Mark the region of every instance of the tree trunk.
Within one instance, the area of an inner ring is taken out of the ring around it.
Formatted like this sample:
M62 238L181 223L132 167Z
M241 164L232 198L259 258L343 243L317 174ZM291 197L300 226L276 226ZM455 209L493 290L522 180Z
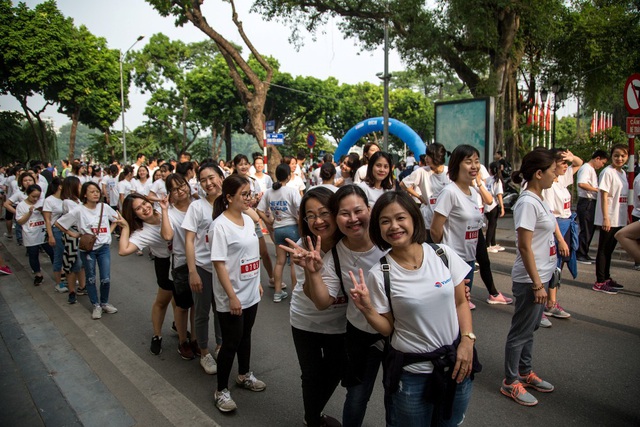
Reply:
M232 158L232 140L231 135L232 137L232 131L231 124L232 123L228 122L224 124L224 140L226 152L226 161L230 161Z
M20 104L23 109L25 115L34 135L38 148L38 149L42 156L42 160L44 161L44 154L43 156L44 151L42 146L43 144L40 131L39 132L38 128L39 123L37 126L32 115L32 110L28 107L27 102L27 97L23 97L18 99Z
M187 118L188 114L187 97L183 95L183 102L182 123L182 144L183 150L187 150Z
M219 159L221 146L221 142L217 142L218 138L218 133L215 124L211 127L212 133L211 131L212 142L211 155L212 159Z
M72 121L71 125L70 134L69 148L68 159L70 163L73 162L74 157L75 153L75 146L77 130L80 112L80 106L76 105L72 113L71 117Z

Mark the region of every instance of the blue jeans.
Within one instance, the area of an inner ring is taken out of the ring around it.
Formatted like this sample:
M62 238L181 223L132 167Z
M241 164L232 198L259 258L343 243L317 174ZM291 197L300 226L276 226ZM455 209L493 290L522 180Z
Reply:
M54 250L46 243L44 243L39 245L27 247L27 251L29 262L30 268L35 273L40 273L41 269L39 259L39 252L41 247L53 262Z
M20 224L14 219L14 231L16 238L18 242L22 243L23 239L22 232L22 225Z
M434 413L436 408L434 404L426 401L424 397L425 391L432 379L432 374L418 374L403 372L398 390L392 396L395 419L398 426L426 427L433 425L439 427L457 426L462 422L470 400L473 387L473 382L468 378L461 383L457 385L453 406L452 416L450 420L443 420L442 414Z
M468 284L465 286L468 286L471 291L473 283L474 278L475 266L475 261L466 261L467 263L471 268L471 270L465 278L470 280Z
M110 245L103 245L98 248L88 252L83 251L79 251L79 255L85 268L86 280L86 289L92 305L105 304L109 303L110 279ZM96 286L96 261L100 271L100 298L98 301L98 296Z
M64 250L64 245L63 234L61 230L54 226L52 226L52 231L56 244L54 248L53 266L53 272L61 272L62 270Z

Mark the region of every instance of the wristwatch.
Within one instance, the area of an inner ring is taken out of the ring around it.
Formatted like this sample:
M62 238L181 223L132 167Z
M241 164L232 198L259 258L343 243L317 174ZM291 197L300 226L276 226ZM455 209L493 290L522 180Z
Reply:
M469 338L470 339L475 342L477 337L476 336L473 332L469 332L467 333L463 333L462 332L461 337L465 337L465 336Z

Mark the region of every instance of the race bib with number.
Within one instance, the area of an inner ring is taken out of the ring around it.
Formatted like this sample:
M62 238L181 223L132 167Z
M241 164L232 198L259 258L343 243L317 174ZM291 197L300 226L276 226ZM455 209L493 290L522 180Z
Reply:
M242 259L240 267L240 280L248 280L255 277L259 274L260 268L260 261L258 257L248 259Z

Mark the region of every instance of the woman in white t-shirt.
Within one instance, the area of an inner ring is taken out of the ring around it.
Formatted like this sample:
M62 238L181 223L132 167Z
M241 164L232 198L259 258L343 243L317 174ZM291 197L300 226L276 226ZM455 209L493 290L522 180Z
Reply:
M335 193L338 188L335 184L335 179L337 171L335 167L331 161L326 161L320 168L319 177L322 183L317 186L320 187L324 187L330 190Z
M137 193L145 196L149 195L151 188L152 183L147 166L141 165L138 169L135 177L132 181L133 186L133 190Z
M7 211L14 215L13 221L16 223L15 230L16 239L18 246L23 246L22 226L15 217L16 212L16 208L19 203L27 198L26 189L32 185L36 184L36 179L31 171L25 171L20 174L17 180L12 182L14 188L10 197L4 202L4 206ZM45 199L40 192L42 201Z
M515 300L515 309L505 347L505 378L500 389L501 393L524 406L532 406L537 404L537 399L524 389L530 387L540 392L550 392L554 390L553 385L540 379L533 371L532 358L534 331L538 329L547 298L547 290L556 270L557 252L554 234L557 229L556 220L548 204L542 200L542 191L551 187L556 176L555 169L555 156L551 151L544 148L537 148L524 156L520 170L512 172L512 179L515 185L527 181L527 188L522 192L513 208L517 247L516 258L512 271L513 293ZM566 257L569 248L561 237L558 248L561 255Z
M102 191L106 198L107 202L114 210L118 210L119 195L118 188L118 176L119 170L117 165L113 164L109 166L109 175L104 177L102 181Z
M167 193L166 187L165 180L168 175L172 173L173 167L170 163L166 163L161 165L158 170L160 175L160 179L155 180L152 184L148 196L149 199L155 202L158 202L166 197Z
M400 186L410 194L421 202L421 211L423 215L427 234L427 241L431 243L430 230L431 223L433 216L433 210L437 202L439 196L443 188L451 182L448 175L448 168L445 164L447 151L443 145L439 143L429 144L426 151L425 160L428 168L418 168L408 176L402 180ZM420 194L415 190L416 186L420 190Z
M367 195L370 207L373 207L378 198L387 191L393 189L392 160L391 156L387 152L377 151L370 157L366 175L363 181L357 184L363 189Z
M615 234L627 224L628 215L627 211L629 187L625 171L623 170L628 158L628 146L621 144L616 144L611 149L611 165L604 168L599 177L599 192L596 205L595 225L600 227L598 246L596 261L596 282L592 288L595 291L610 294L615 294L624 287L612 279L610 274L611 260L616 244Z
M189 282L189 273L186 259L185 244L185 231L182 226L186 213L192 201L189 184L181 175L171 174L165 178L168 193L170 196L171 204L166 210L162 201L162 221L161 234L164 239L172 242L172 274L175 293L174 298L176 305L174 312L175 324L179 339L178 352L184 360L192 360L198 350L197 340L190 341L187 329L187 321L191 319L191 329L195 331L193 309L189 317L189 311L193 306L193 299Z
M264 160L262 157L256 157L253 162L253 166L255 170L254 175L250 175L257 180L260 185L260 188L264 191L271 188L273 183L272 178L268 174L264 173L264 167L265 169Z
M133 183L133 168L130 166L125 166L120 174L119 178L118 187L119 199L118 206L121 211L123 203L125 197L131 193L135 191Z
M250 209L256 209L266 190L267 191L266 187L262 187L258 180L250 176L249 172L250 166L248 159L244 154L239 154L234 157L233 162L235 167L234 172L241 177L248 179L251 187L252 196L252 200L250 204ZM260 222L259 220L255 225L256 234L259 239L261 260L269 277L270 285L275 282L273 268Z
M336 302L346 299L348 303L346 313L347 323L346 348L348 359L344 373L343 384L348 389L343 409L343 425L361 425L365 416L368 402L373 390L378 371L383 358L384 338L368 324L364 316L348 297L348 292L353 286L348 272L361 270L368 271L377 263L384 252L375 246L369 236L370 209L366 195L358 185L347 185L340 188L330 200L330 210L343 237L323 258L318 247L300 254L306 260L305 265L307 272L305 291L320 311L330 309ZM389 398L384 398L388 425L393 425Z
M310 189L301 200L299 219L301 239L297 242L288 242L290 247L283 246L294 262L297 281L297 285L292 292L290 315L293 339L302 374L302 395L304 407L304 421L309 426L320 426L334 419L323 414L325 406L332 396L342 377L341 370L335 367L345 366L346 358L344 343L346 328L346 315L347 301L345 297L339 298L326 310L318 310L305 291L305 259L301 254L318 246L321 257L332 250L340 236L334 217L329 209L329 201L334 192L329 189L320 186Z
M341 177L335 183L337 187L352 184L354 183L354 176L361 166L360 159L357 153L351 153L345 157L341 163L340 166ZM366 174L366 167L365 172Z
M276 168L276 178L278 182L274 183L271 189L266 192L258 206L257 211L263 221L273 229L273 239L276 246L276 264L274 270L274 285L275 289L273 301L277 303L288 297L288 293L283 290L286 286L282 281L284 267L286 260L286 252L278 245L286 245L286 238L295 242L299 239L298 228L298 212L301 198L297 190L286 185L292 177L291 168L287 164L283 163ZM295 273L292 267L291 272L291 282L295 287ZM270 212L269 217L266 212Z
M453 181L442 189L434 209L434 214L430 230L433 241L437 243L441 242L449 246L472 267L467 277L470 289L473 283L474 269L478 239L478 235L483 225L483 217L478 204L479 193L484 203L492 203L492 197L486 189L480 171L479 153L476 148L469 145L459 145L452 153L449 163L449 177ZM475 305L469 301L471 310L475 309Z
M39 185L33 184L26 188L25 193L28 196L17 205L15 215L17 223L22 226L24 247L26 247L30 266L35 275L34 282L34 286L39 286L44 280L40 267L39 256L40 249L44 250L49 257L52 263L54 254L52 247L45 242L46 238L46 227L44 219L42 215L42 205L40 201L41 189Z
M171 265L169 243L161 235L162 214L154 210L153 202L141 194L131 193L124 199L121 218L117 222L121 229L121 233L119 241L119 256L126 256L148 247L153 251L155 272L158 289L156 297L152 307L151 317L153 329L153 334L150 345L150 352L154 355L159 355L162 351L162 328L167 309L174 295L173 283L169 276ZM168 201L166 198L159 203L168 209ZM141 166L138 171L145 166Z
M213 309L216 346L215 353L219 350L222 341L219 322L214 299L212 282L213 267L211 261L212 247L208 231L212 221L213 203L220 194L223 178L223 173L215 163L203 163L200 167L197 175L200 186L205 192L205 197L193 201L189 206L181 226L185 231L185 253L189 276L188 280L193 294L195 317L195 332L197 344L194 348L195 355L200 357L200 364L207 374L212 375L217 372L217 366L213 356L208 350L209 334L209 315Z
M361 162L361 166L355 171L353 178L353 183L357 184L365 180L367 173L369 163L372 156L377 152L381 150L380 146L374 142L367 142L363 147L363 153Z
M306 186L300 175L294 175L293 172L298 166L296 157L284 156L281 164L287 164L292 172L292 176L288 181L286 185L298 191L300 196L302 196L306 188Z
M62 267L65 273L67 281L67 287L69 292L68 299L68 304L75 304L77 301L77 296L87 295L86 286L86 278L81 258L78 252L78 238L69 235L61 231L56 222L53 222L53 228L62 232L64 248ZM61 195L63 215L68 213L80 205L80 195L82 185L77 177L73 176L67 176L63 181ZM73 226L70 230L77 233L77 227ZM80 286L76 289L76 280Z
M244 212L254 213L249 207L253 196L248 179L233 174L223 181L221 195L214 201L213 220L210 226L209 234L213 249L210 258L216 273L214 281L214 293L217 311L222 333L222 346L218 355L218 383L214 398L215 405L221 412L229 412L236 409L236 405L232 398L228 389L229 378L236 355L238 359L238 375L235 382L241 387L256 392L264 391L266 384L256 378L250 368L251 342L251 333L256 318L258 306L263 290L260 281L260 262L258 238L255 232L255 220Z
M484 214L487 220L486 242L488 252L496 253L505 249L496 243L496 233L498 218L502 218L505 213L502 196L504 192L503 185L501 166L498 162L492 162L489 166L489 173L490 175L485 184L488 192L490 193L493 199L493 203L489 204L483 204L484 210Z
M62 186L62 180L55 176L48 188L49 193L45 199L42 210L42 214L45 221L49 246L53 247L54 255L52 266L54 279L56 283L54 287L56 291L61 293L68 292L67 286L62 280L62 270L64 251L64 244L63 233L54 225L59 218L64 214L63 209L63 202L61 198Z
M87 280L86 288L93 308L92 319L100 319L103 313L113 314L119 311L109 303L110 285L110 266L111 260L110 255L111 233L115 227L115 221L120 218L119 214L105 203L100 202L101 192L98 185L90 181L83 184L81 189L80 198L83 203L59 219L56 224L63 232L73 237L79 238L82 234L92 234L96 236L96 240L91 251L79 251L86 274ZM96 262L100 270L100 293L99 297L96 285ZM73 226L77 228L77 232L71 230Z
M471 397L475 336L473 332L472 317L465 294L465 277L472 268L450 248L444 245L439 246L442 256L426 243L426 231L419 208L407 193L394 191L382 195L372 210L369 233L374 244L381 250L391 249L380 262L369 269L366 280L362 269L350 273L353 286L351 297L370 325L382 335L390 338L387 372L396 425L459 425L463 421ZM425 394L437 393L445 396L445 387L439 388L433 385L439 376L456 387L450 402L443 398L438 404L425 398ZM416 363L404 364L394 370L396 360L402 361L406 354L420 354ZM433 360L441 360L442 355L450 352L451 346L456 350L443 364L434 365ZM447 403L451 403L451 414L446 411ZM434 412L438 414L438 421L432 420Z

